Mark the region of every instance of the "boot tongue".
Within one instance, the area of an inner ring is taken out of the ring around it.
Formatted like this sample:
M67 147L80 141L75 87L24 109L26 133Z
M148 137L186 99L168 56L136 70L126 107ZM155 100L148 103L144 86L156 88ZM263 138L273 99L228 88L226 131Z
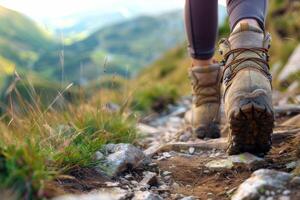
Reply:
M240 48L263 47L264 39L264 33L261 29L251 25L247 23L241 23L234 31L231 35L230 34L229 41L231 45L231 49Z

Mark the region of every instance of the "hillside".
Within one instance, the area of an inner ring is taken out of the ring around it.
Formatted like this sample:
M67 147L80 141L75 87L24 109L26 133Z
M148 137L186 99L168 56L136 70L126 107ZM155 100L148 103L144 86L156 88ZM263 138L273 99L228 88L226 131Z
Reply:
M64 47L64 69L67 80L79 80L81 75L81 80L93 79L104 73L103 67L105 58L108 57L108 65L106 71L108 73L116 73L126 76L130 76L136 73L140 68L156 59L165 51L176 46L184 41L184 28L182 22L182 12L173 12L171 13L162 15L157 17L145 16L139 17L131 20L106 27L94 33L82 41ZM56 79L60 79L61 69L58 56L62 48L57 46L48 54L43 56L35 65L35 69L41 72L49 68L53 70L51 75Z
M53 42L48 35L39 28L32 20L25 16L19 13L9 9L0 6L0 55L6 59L14 62L18 67L23 68L29 67L30 68L39 57L39 55L45 52L53 46Z

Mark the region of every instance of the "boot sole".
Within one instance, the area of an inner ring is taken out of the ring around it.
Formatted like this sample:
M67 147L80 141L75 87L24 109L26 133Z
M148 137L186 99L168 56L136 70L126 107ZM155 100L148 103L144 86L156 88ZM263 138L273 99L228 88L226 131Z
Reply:
M218 123L212 122L207 125L207 127L201 127L194 130L194 134L200 139L208 138L211 139L216 139L221 137L221 132Z
M266 96L261 95L256 97L246 98L241 100L238 107L231 114L229 118L230 128L229 141L229 145L227 151L229 155L234 155L242 153L247 152L260 156L263 156L268 153L271 148L272 144L272 134L274 126L274 114L271 107L267 104Z

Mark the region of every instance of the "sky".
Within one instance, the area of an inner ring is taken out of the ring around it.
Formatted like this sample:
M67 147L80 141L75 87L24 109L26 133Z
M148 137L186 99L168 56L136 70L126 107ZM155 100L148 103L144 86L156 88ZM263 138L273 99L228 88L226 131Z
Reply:
M57 18L75 14L78 13L83 13L88 11L92 11L96 10L100 12L115 11L119 11L125 14L130 8L139 9L146 13L150 13L161 12L176 9L182 8L185 0L0 0L0 5L16 10L23 13L36 20L41 19L46 19ZM225 0L219 0L223 5Z

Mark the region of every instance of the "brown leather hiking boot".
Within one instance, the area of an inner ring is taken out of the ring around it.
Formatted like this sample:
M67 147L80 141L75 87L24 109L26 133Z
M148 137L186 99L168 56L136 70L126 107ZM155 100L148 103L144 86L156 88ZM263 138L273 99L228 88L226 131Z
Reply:
M193 131L199 139L207 138L220 138L220 132L219 128L220 118L219 112L220 106L220 84L221 72L219 64L211 64L213 65L205 66L193 67L189 69L189 75L191 79L192 86L193 92L193 105L191 110L187 113L185 117L187 122L192 123Z
M271 84L272 80L269 70L268 59L268 50L270 46L270 42L271 38L269 34L265 33L260 29L252 26L246 23L242 23L239 28L230 35L229 40L222 40L220 44L220 51L224 58L223 88L225 108L225 113L230 126L228 154L238 154L244 152L248 152L260 155L265 154L271 149L271 136L274 125L274 115L272 103L272 88Z

